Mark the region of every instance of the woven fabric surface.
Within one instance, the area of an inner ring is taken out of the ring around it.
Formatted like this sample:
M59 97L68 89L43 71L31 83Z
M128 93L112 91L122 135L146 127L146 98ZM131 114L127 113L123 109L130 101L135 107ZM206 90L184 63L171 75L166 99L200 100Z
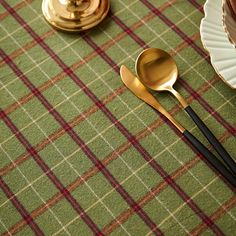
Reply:
M138 235L235 235L236 215L236 201L235 190L194 150L183 136L164 118L133 95L123 84L119 75L119 69L122 64L126 65L134 72L135 59L142 50L148 47L161 48L171 53L178 64L179 77L175 87L187 100L232 156L236 156L236 92L221 81L211 66L208 54L203 48L200 38L199 27L203 14L203 0L133 0L111 0L111 11L105 20L94 29L80 34L68 34L54 30L45 22L41 10L42 0L1 0L0 15L1 24L0 99L1 112L0 129L0 173L0 234L5 235ZM195 125L170 94L155 94L156 97L171 114L214 152Z

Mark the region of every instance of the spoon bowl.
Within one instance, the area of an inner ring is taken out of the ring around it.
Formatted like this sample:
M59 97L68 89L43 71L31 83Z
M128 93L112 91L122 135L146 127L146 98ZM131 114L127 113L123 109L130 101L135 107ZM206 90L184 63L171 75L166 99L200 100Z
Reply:
M140 79L145 85L151 89L159 91L163 91L165 90L170 91L173 87L173 86L177 79L178 75L178 71L177 66L174 60L171 56L171 55L166 52L163 50L155 48L150 48L145 50L141 53L137 59L136 64L136 71Z
M170 54L161 49L155 48L148 48L141 53L138 57L136 61L136 71L139 78L145 86L153 90L160 91L168 91L172 93L179 101L185 109L188 105L184 98L172 87L176 81L178 77L178 69L176 63Z

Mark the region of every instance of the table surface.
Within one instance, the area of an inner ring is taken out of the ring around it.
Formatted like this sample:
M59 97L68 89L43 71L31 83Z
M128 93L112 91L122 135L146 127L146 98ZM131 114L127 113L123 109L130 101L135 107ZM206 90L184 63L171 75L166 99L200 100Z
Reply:
M119 75L119 68L123 63L133 71L136 57L146 47L157 47L169 51L174 57L178 65L180 75L175 87L187 100L214 133L231 155L236 155L236 92L221 81L213 69L207 52L203 49L200 38L199 27L203 12L204 0L174 0L170 1L160 0L111 0L111 11L106 19L97 27L85 33L79 34L68 34L53 30L44 20L41 10L41 0L1 0L0 14L1 24L1 86L0 90L1 118L0 154L1 158L0 199L0 233L4 235L90 235L94 234L133 235L182 235L186 234L197 235L232 235L236 220L236 197L232 188L208 165L179 132L155 111L138 99L123 85ZM170 94L154 94L167 110L206 145L207 141Z

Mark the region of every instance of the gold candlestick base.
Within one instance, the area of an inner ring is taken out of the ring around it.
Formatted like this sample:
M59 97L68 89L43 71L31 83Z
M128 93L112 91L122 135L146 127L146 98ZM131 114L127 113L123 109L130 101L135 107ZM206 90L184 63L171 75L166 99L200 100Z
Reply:
M109 0L43 0L42 5L42 10L45 18L51 25L57 29L65 31L76 32L83 31L91 28L95 26L103 20L107 14L110 8L110 4Z

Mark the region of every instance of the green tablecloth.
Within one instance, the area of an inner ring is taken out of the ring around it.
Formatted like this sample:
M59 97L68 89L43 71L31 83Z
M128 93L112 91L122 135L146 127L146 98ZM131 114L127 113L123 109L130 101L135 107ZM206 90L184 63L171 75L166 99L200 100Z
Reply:
M41 0L1 0L0 16L1 22L1 74L0 102L1 106L0 137L1 146L0 153L1 176L0 181L0 233L4 235L89 235L93 234L134 235L182 235L186 234L197 235L235 235L236 215L236 198L233 189L202 158L174 128L147 105L138 99L122 84L119 74L119 68L123 63L134 71L134 60L145 47L157 47L169 51L177 61L180 75L176 88L188 101L223 144L230 154L236 157L236 93L217 76L212 67L207 52L203 49L200 38L199 27L203 12L204 0L174 0L170 1L160 0L111 0L111 14L97 27L83 34L68 34L55 31L44 21L41 10ZM177 119L206 145L209 145L200 132L174 99L168 94L155 94L157 98Z

